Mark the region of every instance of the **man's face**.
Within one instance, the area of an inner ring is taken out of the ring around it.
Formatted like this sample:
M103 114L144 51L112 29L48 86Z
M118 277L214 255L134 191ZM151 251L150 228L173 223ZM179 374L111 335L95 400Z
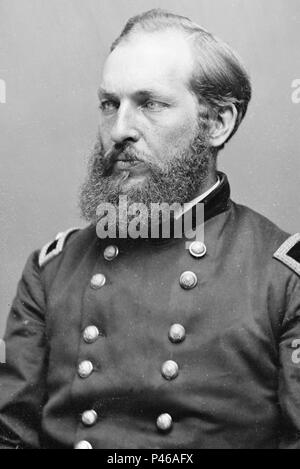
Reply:
M96 222L97 207L102 203L110 202L118 207L120 195L127 195L128 204L137 202L145 204L148 208L153 203L165 203L170 205L175 202L183 204L191 200L200 191L205 190L211 167L211 152L206 124L199 120L199 105L196 98L187 87L194 66L191 50L184 36L179 32L167 30L159 33L136 33L123 41L110 55L105 64L102 81L99 92L100 104L100 122L98 140L90 160L88 177L81 190L80 203L82 214L88 221Z
M109 56L104 66L102 83L99 91L100 105L100 137L105 154L113 147L127 145L128 151L119 155L111 168L111 175L120 178L126 173L127 177L122 179L122 188L123 192L143 184L149 176L149 167L145 163L149 163L162 169L174 158L187 149L195 137L198 124L198 105L196 97L190 92L187 85L193 70L193 59L189 44L181 32L171 30L149 34L137 33L120 44ZM131 156L138 161L131 161Z

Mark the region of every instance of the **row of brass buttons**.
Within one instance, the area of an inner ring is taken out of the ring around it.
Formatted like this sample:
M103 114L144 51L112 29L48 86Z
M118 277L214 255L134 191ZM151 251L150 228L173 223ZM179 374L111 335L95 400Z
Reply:
M163 377L168 380L175 379L179 373L179 366L174 360L168 360L162 364L161 372ZM170 341L174 343L179 343L183 342L186 336L185 328L180 324L173 324L169 330L168 336ZM195 273L190 271L186 271L181 274L180 279L180 284L183 289L193 289L197 284L197 277ZM156 424L158 429L162 431L169 431L173 425L173 420L170 414L164 413L157 418ZM100 334L99 330L96 326L90 325L84 331L83 338L86 343L91 344L97 340ZM94 410L88 410L83 413L81 418L82 422L85 426L92 426L98 421L98 413ZM206 246L202 243L196 241L190 244L189 251L193 257L203 257L206 253ZM92 373L94 369L92 362L87 360L80 363L78 369L79 376L84 379L89 377ZM102 288L106 282L106 277L100 273L94 275L91 280L91 288L96 289ZM104 258L109 261L115 259L118 255L119 251L116 246L108 246L104 252ZM83 440L76 445L74 449L93 449L91 444L87 441Z
M189 247L189 251L192 256L198 258L205 256L205 255L207 251L206 247L204 243L200 241L194 241L190 243ZM104 257L107 261L111 261L113 260L118 256L119 252L119 250L117 246L113 245L110 245L105 248L103 255Z
M185 338L186 333L185 329L182 325L178 324L173 324L170 328L168 336L171 342L176 343L182 342ZM96 326L92 325L87 327L86 327L83 333L83 338L86 343L91 344L95 342L99 338L100 334L99 330ZM178 365L169 360L163 364L162 368L162 372L163 376L167 379L172 379L178 375ZM79 364L78 369L78 373L81 378L84 379L88 378L92 373L94 371L94 367L91 361L85 360Z
M190 289L194 288L197 284L197 277L195 273L191 271L186 271L181 274L179 282L182 288L186 289ZM206 253L206 248L205 244L199 241L193 241L189 247L189 251L193 257L203 257ZM92 289L99 289L103 287L106 283L106 279L105 274L99 273L93 276L90 283ZM104 258L110 261L117 257L119 252L118 247L114 246L109 246L105 248L104 254Z
M170 380L174 379L178 376L179 370L178 364L174 360L169 360L164 362L161 369L162 375L165 379ZM168 336L170 341L174 343L182 343L186 335L185 328L180 324L173 324L169 330ZM156 424L158 429L164 432L169 431L173 425L173 421L171 415L167 413L163 413L157 419ZM90 344L96 341L100 335L99 329L95 326L88 326L83 333L83 337L85 342ZM82 424L88 427L95 425L98 420L98 413L92 409L84 412L81 417ZM93 365L91 361L85 360L80 363L78 369L78 373L81 378L84 379L88 378L92 373L94 369ZM80 441L75 447L75 449L93 449L90 443L86 441Z
M168 431L172 428L173 424L173 420L170 414L166 413L160 415L157 419L156 424L158 429L164 432ZM87 426L91 426L95 424L98 418L97 412L93 411L86 411L82 416L82 422ZM92 450L93 448L90 442L86 441L87 440L82 440L75 445L75 449L82 450Z

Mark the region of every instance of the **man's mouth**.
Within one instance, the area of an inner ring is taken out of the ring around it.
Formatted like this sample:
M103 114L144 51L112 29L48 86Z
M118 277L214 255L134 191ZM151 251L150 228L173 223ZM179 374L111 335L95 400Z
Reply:
M139 159L134 155L125 150L113 148L106 153L104 158L106 173L106 175L116 174L124 172L127 172L127 177L141 175L148 172L149 168L145 161Z
M114 168L120 170L128 170L137 165L141 163L139 161L125 160L119 160L118 158L114 164Z
M119 155L116 159L114 163L114 170L121 171L130 171L130 170L134 171L140 167L144 166L144 164L142 161L130 158L124 155Z

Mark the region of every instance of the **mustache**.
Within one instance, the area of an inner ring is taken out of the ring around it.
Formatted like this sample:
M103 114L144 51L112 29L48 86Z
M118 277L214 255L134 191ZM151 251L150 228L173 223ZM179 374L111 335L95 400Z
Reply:
M121 155L126 161L133 162L142 162L146 164L148 162L144 160L138 152L127 144L128 145L113 145L110 149L100 156L102 156L102 161L105 175L111 174L114 165L118 159Z

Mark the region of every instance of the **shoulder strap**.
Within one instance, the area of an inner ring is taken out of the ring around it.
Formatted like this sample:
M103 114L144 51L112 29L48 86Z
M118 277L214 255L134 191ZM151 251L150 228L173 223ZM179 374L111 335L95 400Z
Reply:
M274 254L273 257L280 261L300 276L300 233L296 233L285 241Z
M44 267L48 262L61 253L69 236L74 232L79 230L79 228L72 228L66 231L58 233L55 239L47 244L41 249L39 257L39 267Z

